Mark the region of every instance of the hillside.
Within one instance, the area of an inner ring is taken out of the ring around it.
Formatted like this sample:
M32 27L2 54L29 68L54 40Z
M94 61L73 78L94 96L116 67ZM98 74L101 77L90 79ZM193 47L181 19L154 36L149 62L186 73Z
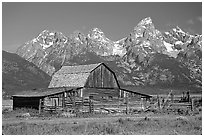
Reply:
M32 63L26 60L15 54L6 52L7 51L2 51L2 82L3 96L12 95L13 93L18 91L21 90L31 89L41 87L47 87L51 78L51 77L37 67Z

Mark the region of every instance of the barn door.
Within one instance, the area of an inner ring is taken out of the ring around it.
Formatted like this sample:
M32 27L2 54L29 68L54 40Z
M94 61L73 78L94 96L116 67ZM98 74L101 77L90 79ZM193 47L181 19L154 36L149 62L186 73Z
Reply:
M59 106L59 98L57 97L53 97L52 100L52 105L55 106Z

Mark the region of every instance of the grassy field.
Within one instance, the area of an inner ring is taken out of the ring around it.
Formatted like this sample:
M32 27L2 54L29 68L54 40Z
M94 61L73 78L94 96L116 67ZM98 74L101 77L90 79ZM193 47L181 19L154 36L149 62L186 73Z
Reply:
M142 134L155 135L153 134L162 135L174 135L178 134L183 135L194 135L198 134L198 135L202 134L202 115L190 116L178 116L162 115L160 116L144 116L146 117L136 116L116 117L108 116L101 118L61 118L48 119L44 120L40 119L22 120L17 121L13 120L13 122L8 122L3 121L2 130L4 134L9 135L68 135L66 134L73 135L106 135L110 134L125 135L132 134L136 135L138 134Z
M146 134L151 135L155 134L162 135L173 135L177 134L182 135L191 135L202 134L202 109L197 108L195 111L191 111L187 110L182 111L181 109L168 111L153 111L132 113L127 115L123 113L119 115L115 114L105 114L97 113L89 114L91 113L79 114L75 115L71 117L64 117L59 114L61 113L52 113L44 112L38 115L38 110L26 109L22 109L11 111L4 110L2 117L2 130L3 134L8 135L102 135L110 135L108 134L121 135L132 134L134 135L141 134ZM25 113L29 113L29 117L21 117Z

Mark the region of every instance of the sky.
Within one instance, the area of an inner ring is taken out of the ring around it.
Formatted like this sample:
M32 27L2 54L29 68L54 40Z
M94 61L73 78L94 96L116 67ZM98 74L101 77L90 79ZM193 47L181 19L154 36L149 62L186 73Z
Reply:
M94 27L100 28L105 34L108 38L114 41L121 39L129 35L135 26L143 19L150 16L156 28L161 31L165 31L176 26L178 26L185 31L187 31L193 34L202 34L202 2L143 2L111 2L113 3L105 2L94 2L96 3L86 2L82 3L82 2L73 3L69 2L47 3L38 2L34 3L26 2L28 3L16 2L2 2L2 49L9 52L16 52L17 48L27 41L31 40L44 30L53 30L62 32L65 36L69 36L73 32L77 30L81 31L86 34Z

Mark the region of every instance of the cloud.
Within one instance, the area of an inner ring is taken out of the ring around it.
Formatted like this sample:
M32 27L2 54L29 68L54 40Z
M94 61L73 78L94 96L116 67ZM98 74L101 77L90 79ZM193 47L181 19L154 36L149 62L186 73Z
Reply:
M198 21L202 23L202 16L198 16L198 17L191 19L190 19L185 22L189 25L193 25L197 23Z
M191 19L187 21L187 24L189 24L193 25L195 22Z
M202 17L200 16L196 18L198 19L197 20L201 22L202 22Z

